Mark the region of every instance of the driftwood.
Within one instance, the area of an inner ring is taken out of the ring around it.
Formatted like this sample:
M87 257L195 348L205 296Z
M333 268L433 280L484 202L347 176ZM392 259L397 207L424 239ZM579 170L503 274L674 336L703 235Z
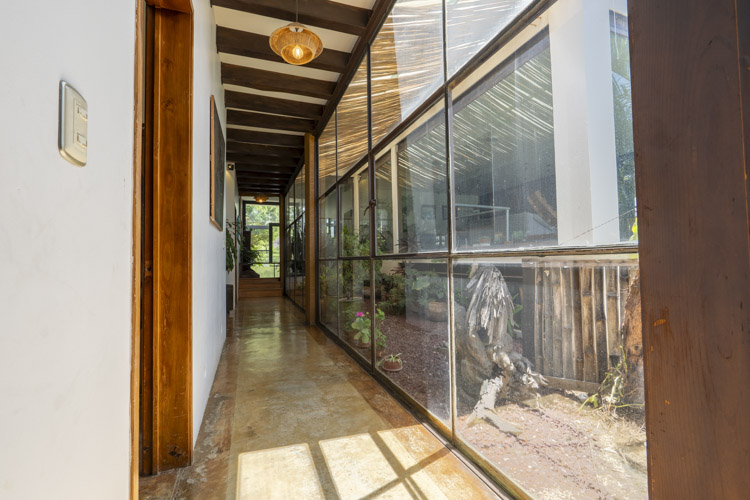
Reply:
M512 297L501 273L493 266L479 266L475 264L471 271L469 283L466 288L472 295L467 309L457 305L454 309L455 323L460 330L456 337L456 346L459 389L459 397L464 404L475 401L469 423L482 419L504 432L515 434L519 432L513 425L503 421L495 414L494 409L498 399L526 398L548 382L542 375L533 371L531 362L514 349L513 339L508 332L514 309Z

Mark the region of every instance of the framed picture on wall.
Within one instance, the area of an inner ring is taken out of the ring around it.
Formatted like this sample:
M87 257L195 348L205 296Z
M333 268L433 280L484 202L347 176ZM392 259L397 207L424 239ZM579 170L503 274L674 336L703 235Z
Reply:
M226 147L218 112L216 105L214 96L212 95L210 101L211 107L210 132L210 221L216 226L218 230L223 231L224 207L225 154Z

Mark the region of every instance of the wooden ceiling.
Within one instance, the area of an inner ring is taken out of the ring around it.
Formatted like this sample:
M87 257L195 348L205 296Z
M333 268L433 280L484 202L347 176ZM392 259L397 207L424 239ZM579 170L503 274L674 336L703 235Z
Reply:
M307 131L317 135L331 116L337 103L357 68L370 40L389 10L393 0L298 0L300 21L319 35L324 45L324 52L309 64L300 67L287 64L270 49L269 36L275 29L295 20L295 0L212 0L216 26L216 41L221 63L221 73L227 111L227 162L234 162L241 195L265 194L280 196L292 180L293 176L304 161L303 137Z

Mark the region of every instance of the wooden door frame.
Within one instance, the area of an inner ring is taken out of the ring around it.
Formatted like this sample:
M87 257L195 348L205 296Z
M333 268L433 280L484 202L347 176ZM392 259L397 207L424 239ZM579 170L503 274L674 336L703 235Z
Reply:
M156 7L156 57L154 81L154 136L159 138L154 152L155 174L154 184L164 191L178 192L178 196L160 197L155 192L154 221L161 224L154 228L154 291L154 373L159 373L154 382L154 472L191 464L192 458L192 176L193 11L191 0L146 0L147 4ZM145 93L144 82L145 60L145 5L142 0L136 0L134 87L134 128L132 284L131 395L130 426L131 430L130 471L130 499L137 499L140 449L139 442L141 342L142 266L143 196L142 189L144 166L142 161ZM175 260L179 273L166 269ZM173 222L178 218L185 220L182 226ZM181 274L177 282L170 275ZM158 258L167 251L168 257ZM161 300L168 295L169 301Z

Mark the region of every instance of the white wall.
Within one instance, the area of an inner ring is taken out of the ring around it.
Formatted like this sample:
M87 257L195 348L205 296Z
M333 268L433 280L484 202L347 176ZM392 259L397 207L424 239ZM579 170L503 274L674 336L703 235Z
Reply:
M210 143L210 97L214 94L223 129L226 138L224 98L220 75L220 66L215 41L215 24L212 10L207 0L193 0L194 16L193 159L193 442L197 440L203 415L226 336L226 302L225 235L209 222L209 200L210 178L209 173Z
M0 125L0 423L0 498L5 499L127 499L129 484L129 419L130 391L133 108L135 1L48 0L44 2L4 2L0 23L0 108L4 119ZM65 79L81 92L89 107L88 165L80 169L64 161L57 151L58 80Z

